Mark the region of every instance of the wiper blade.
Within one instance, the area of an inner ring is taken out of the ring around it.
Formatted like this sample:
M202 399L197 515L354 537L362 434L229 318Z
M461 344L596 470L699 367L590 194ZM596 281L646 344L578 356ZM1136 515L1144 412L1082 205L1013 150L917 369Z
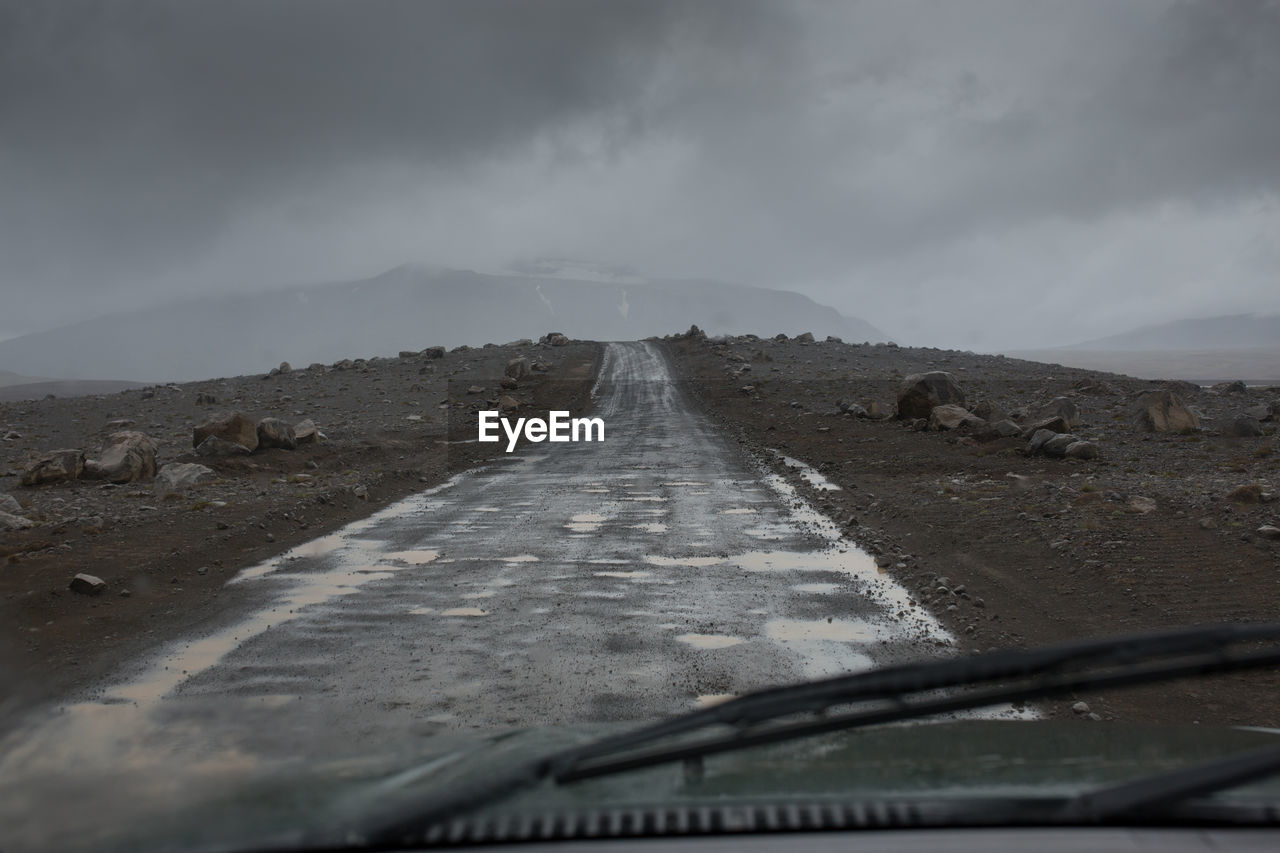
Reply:
M829 732L1062 695L1086 689L1120 688L1190 677L1280 666L1280 622L1250 625L1217 625L1087 641L1029 650L1009 650L874 670L856 674L764 690L643 728L556 753L417 805L410 814L391 815L372 832L358 833L370 844L393 844L421 837L427 827L497 803L549 779L560 784ZM823 713L835 706L878 703L872 707L800 721L761 725L780 718ZM730 733L664 744L667 739L719 726L731 726ZM1238 651L1234 646L1272 641L1266 648Z
M1158 774L1084 793L1068 801L1059 814L1067 822L1101 822L1157 811L1193 798L1200 797L1280 774L1280 747L1270 747L1230 756L1226 758Z

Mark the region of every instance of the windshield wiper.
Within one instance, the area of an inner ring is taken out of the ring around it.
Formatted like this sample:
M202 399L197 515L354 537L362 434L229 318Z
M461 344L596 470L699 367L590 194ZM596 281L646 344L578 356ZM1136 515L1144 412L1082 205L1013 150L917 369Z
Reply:
M420 837L428 827L494 804L547 780L562 784L678 761L696 761L709 755L835 731L1070 694L1081 690L1121 688L1176 679L1273 667L1280 663L1280 622L1250 625L1217 625L1081 642L1028 650L1008 650L888 668L764 690L630 732L558 752L415 805L409 814L395 814L359 834L371 844L393 844ZM731 731L668 743L670 739L726 725ZM796 715L819 715L798 720L771 722ZM851 711L827 713L838 706L855 706Z

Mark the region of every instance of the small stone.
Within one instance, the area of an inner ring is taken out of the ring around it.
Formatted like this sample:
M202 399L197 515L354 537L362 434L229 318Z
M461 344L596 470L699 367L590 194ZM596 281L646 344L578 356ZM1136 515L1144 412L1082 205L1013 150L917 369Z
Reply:
M1280 527L1272 525L1263 525L1256 530L1257 535L1270 540L1280 540Z
M69 589L74 592L85 595L96 596L100 595L106 588L107 584L102 579L92 575L81 573L74 576L69 585Z
M878 568L887 568L895 562L890 555L884 554L876 556L875 561Z
M1089 705L1082 701L1078 701L1071 706L1072 711L1079 714L1088 714L1091 710Z
M266 542L275 542L276 538L273 533L268 532L266 535Z

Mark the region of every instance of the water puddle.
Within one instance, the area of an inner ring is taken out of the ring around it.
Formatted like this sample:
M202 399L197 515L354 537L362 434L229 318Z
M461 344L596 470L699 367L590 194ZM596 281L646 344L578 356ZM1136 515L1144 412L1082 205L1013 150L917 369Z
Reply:
M725 515L744 515L757 513L757 510L753 508L734 508L732 509L722 510L720 514Z
M477 607L457 607L441 611L441 616L458 617L481 617L489 615L489 613Z
M799 592L811 594L827 595L835 592L839 589L839 585L834 583L804 583L795 585L791 588Z
M342 547L344 538L339 534L331 534L310 541L297 546L286 553L285 558L316 558L330 554Z
M537 556L529 554L519 555L499 558L502 562L512 564L538 562L539 558Z
M660 484L665 487L701 487L709 485L705 482L693 481L674 481L670 482L664 482Z
M597 531L602 523L607 519L605 515L598 513L580 513L572 516L569 522L562 525L567 529L581 533L588 533Z
M650 523L640 523L629 525L630 528L640 530L652 534L659 534L667 532L668 528L668 524L661 522L652 522Z
M598 577L625 579L639 579L652 577L652 573L647 571L598 571L593 574Z
M392 552L385 555L385 559L396 560L407 563L411 565L425 565L435 561L439 556L439 551L432 549L423 549L421 550L411 550Z
M496 596L496 591L492 590L484 590L478 592L462 594L461 598L471 600L489 598Z
M771 639L784 643L823 640L842 642L869 642L880 638L883 632L867 622L861 621L831 619L809 620L784 620L768 621L765 626L766 635Z
M797 470L802 478L813 488L820 491L841 491L840 487L832 483L820 473L805 463L773 450L787 467Z
M727 635L722 635L688 633L676 636L676 640L702 650L713 650L726 648L738 645L745 642L744 638Z
M697 696L693 703L695 708L702 709L713 707L733 699L737 698L737 694L727 693L721 693L719 694L705 694Z
M667 497L654 495L642 495L640 496L628 496L620 499L624 501L637 502L665 502L669 500Z
M435 608L420 606L418 607L414 607L407 612L412 615L424 615L433 614L436 612Z
M579 490L580 493L593 494L608 494L611 490L607 488L585 488Z

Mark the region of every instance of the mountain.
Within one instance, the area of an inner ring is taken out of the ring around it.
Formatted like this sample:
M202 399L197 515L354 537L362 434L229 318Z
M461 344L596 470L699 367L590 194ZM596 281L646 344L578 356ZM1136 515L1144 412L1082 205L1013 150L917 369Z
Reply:
M700 280L656 280L616 283L523 275L489 275L466 271L403 267L360 281L214 297L155 306L0 341L0 367L14 372L93 379L113 379L123 376L154 382L188 380L262 372L286 359L295 366L423 349L428 346L482 345L559 331L576 338L623 340L677 332L696 324L711 334L731 333L836 335L852 341L884 341L885 335L865 321L844 316L797 293Z
M1176 350L1230 350L1250 348L1280 349L1280 315L1264 316L1253 314L1242 314L1207 318L1188 319L1162 324L1146 326L1118 334L1072 345L1066 349L1114 351Z

